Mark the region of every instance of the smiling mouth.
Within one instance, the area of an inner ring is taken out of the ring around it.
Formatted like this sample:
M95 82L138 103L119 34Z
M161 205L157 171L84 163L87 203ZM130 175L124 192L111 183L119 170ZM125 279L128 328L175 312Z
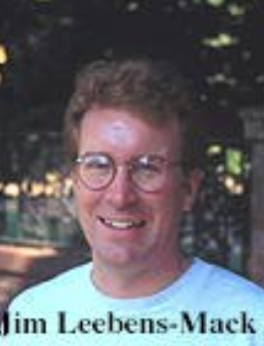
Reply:
M128 220L130 219L125 220L111 219L107 218L99 217L99 220L106 226L113 229L123 231L132 229L139 228L143 227L146 223L146 221L142 220Z

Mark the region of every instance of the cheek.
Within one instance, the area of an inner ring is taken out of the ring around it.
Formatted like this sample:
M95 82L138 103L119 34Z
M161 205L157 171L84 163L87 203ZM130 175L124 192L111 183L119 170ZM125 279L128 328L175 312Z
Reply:
M184 204L185 196L184 191L180 188L174 189L176 188L172 188L169 192L163 194L162 198L160 198L159 202L160 203L156 205L155 212L156 218L161 224L166 225L172 224L175 226L179 221L181 217L181 215L184 209Z

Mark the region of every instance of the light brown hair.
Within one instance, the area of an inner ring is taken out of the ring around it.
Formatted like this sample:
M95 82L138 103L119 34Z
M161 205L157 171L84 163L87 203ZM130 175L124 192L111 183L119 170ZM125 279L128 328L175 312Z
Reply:
M80 126L84 115L90 110L94 108L101 108L124 109L131 112L131 115L135 115L143 120L156 126L158 126L170 120L175 119L179 122L182 133L184 153L183 158L190 168L197 166L201 160L201 148L200 123L198 109L194 107L194 99L190 89L189 83L182 77L173 63L165 61L159 61L144 59L127 59L129 60L111 61L96 61L87 65L77 74L75 84L75 89L65 113L64 124L64 136L66 148L71 159L75 158L77 154L78 141Z

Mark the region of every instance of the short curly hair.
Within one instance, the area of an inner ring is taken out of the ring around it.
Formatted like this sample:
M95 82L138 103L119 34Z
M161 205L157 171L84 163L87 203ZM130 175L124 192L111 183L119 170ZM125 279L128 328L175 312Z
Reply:
M198 109L194 107L194 98L189 83L186 79L182 77L173 63L166 61L159 61L147 59L127 59L125 60L105 61L101 60L90 63L87 65L77 74L75 82L75 89L66 110L64 120L64 140L67 152L72 160L77 154L79 133L82 120L84 116L90 110L96 108L102 108L121 109L129 111L132 116L136 116L145 121L155 126L159 126L168 121L174 119L179 122L183 138L183 157L187 165L192 166L197 166L201 160L201 139L199 135L199 130L200 120L198 120Z

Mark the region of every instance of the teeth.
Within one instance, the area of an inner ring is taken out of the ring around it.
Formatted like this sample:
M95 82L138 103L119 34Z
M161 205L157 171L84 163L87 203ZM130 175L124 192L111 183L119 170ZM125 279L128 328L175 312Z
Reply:
M134 227L139 227L143 225L145 223L142 221L134 221L130 220L126 221L116 220L102 219L102 220L106 225L111 227L114 228L123 230L126 229Z
M117 221L114 221L110 222L110 225L116 228L118 228L123 229L128 228L133 226L133 222Z

